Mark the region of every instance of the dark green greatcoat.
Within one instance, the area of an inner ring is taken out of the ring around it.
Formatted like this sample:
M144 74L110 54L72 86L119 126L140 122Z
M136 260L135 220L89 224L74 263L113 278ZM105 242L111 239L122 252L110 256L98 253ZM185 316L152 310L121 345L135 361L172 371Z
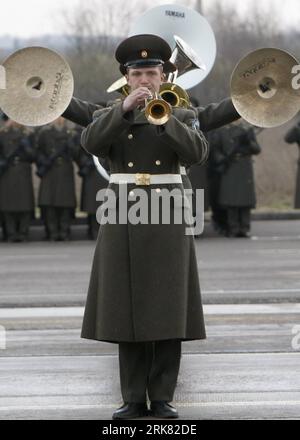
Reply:
M139 234L129 235L127 225L118 225L118 234L114 233L114 225L104 225L107 233L101 228L96 248L81 337L117 342L121 340L128 341L156 339L180 337L182 339L205 339L205 331L198 280L196 273L196 260L193 242L187 236L183 237L180 225L170 228L159 226L159 237L157 231L158 227L153 227L145 246L144 241L139 242ZM229 98L220 103L196 108L197 115L201 130L206 131L212 130L240 118ZM84 127L92 122L93 113L102 106L83 101L74 97L62 116ZM155 243L161 241L159 249L156 249L155 260L160 256L160 250L163 250L159 264L148 257L153 242L152 237L156 238ZM147 309L150 300L152 321L141 317L137 324L133 325L139 317L140 304L143 310ZM173 301L160 302L160 292L165 292L163 297L180 296L186 303ZM153 298L148 298L143 293L140 299L138 293L143 291L144 285L154 292ZM131 283L133 283L136 307L132 310L128 309L131 299ZM112 297L100 295L104 290L100 287L108 284ZM186 291L195 292L191 303L186 302ZM169 319L169 310L171 318L178 315L182 318L170 326ZM143 231L149 225L140 225L134 229L144 236ZM192 188L187 176L183 176L184 188ZM185 149L186 139L179 136L180 148ZM186 161L188 165L202 160L201 154L196 159ZM134 271L135 277L131 279L132 264L139 265ZM129 257L129 244L136 251ZM152 335L145 334L150 325ZM137 271L143 261L143 271ZM106 317L107 303L110 313ZM160 148L157 157L165 150ZM140 144L144 147L144 135ZM97 147L93 154L99 154ZM185 322L187 315L190 319ZM172 288L175 284L174 294ZM116 317L121 318L120 323ZM118 260L116 265L115 256ZM128 130L128 123L125 123Z
M298 167L297 171L296 184L294 202L294 208L296 209L300 209L300 122L295 126L293 127L286 133L285 140L288 143L297 143L299 148L299 152Z
M228 207L245 207L254 208L256 205L256 199L252 155L256 155L260 153L261 149L256 139L253 129L245 126L242 124L236 125L232 125L218 130L218 137L219 147L218 152L220 163L224 165L224 171L221 177L218 202L221 206Z
M38 203L40 207L50 206L60 208L76 208L75 185L73 160L77 157L79 147L74 145L73 135L71 131L64 128L60 130L53 125L43 127L39 132L37 141L38 145L37 154L37 159L38 169L44 170L50 159L51 165L47 171L42 174L38 198Z
M212 103L205 107L199 106L193 108L200 125L200 129L204 132L208 132L224 125L232 122L240 118L240 116L234 107L230 98L226 98L219 103ZM106 103L96 104L81 100L75 97L73 97L68 107L62 116L67 119L81 126L85 127L92 122L93 113L97 110L105 107ZM192 187L188 174L186 175L182 175L183 184L185 189L189 190L193 190L193 188L200 188L196 182L198 178L195 178L195 183ZM208 209L208 204L209 198L207 195L204 200L205 204L205 209ZM206 173L202 166L201 171L202 176Z
M80 148L79 156L77 162L79 169L79 174L82 179L81 198L80 207L81 211L86 212L89 214L95 214L101 203L95 199L98 191L108 187L108 181L97 171L92 155L88 154L83 148Z
M84 316L81 337L86 338L114 342L126 341L131 342L173 339L189 340L206 338L193 236L186 234L186 224L128 224L101 224L96 246ZM138 111L122 114L121 103L95 112L93 122L82 133L82 144L90 153L108 159L111 173L123 173L178 174L180 163L192 164L200 161L207 147L207 143L202 133L193 127L195 115L190 110L175 109L171 118L165 126L158 128L148 123L144 116ZM177 188L183 198L183 184L139 186L150 194L150 189ZM119 185L110 183L109 188L119 196ZM134 184L128 184L127 194L139 188ZM173 210L181 209L175 200ZM134 203L129 196L128 209ZM118 207L110 210L118 212Z
M0 179L0 210L8 212L34 212L34 196L32 178L32 163L35 157L35 150L31 133L23 127L7 127L0 130L0 160L2 169Z

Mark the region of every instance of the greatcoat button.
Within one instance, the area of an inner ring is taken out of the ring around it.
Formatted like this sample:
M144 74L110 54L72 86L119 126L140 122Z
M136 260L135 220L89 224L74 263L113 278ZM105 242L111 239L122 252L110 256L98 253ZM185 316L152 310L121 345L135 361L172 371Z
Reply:
M156 160L156 162L155 162L157 166L161 165L161 161L160 160Z
M130 197L133 197L134 195L134 191L130 191L129 194Z
M160 188L156 188L156 192L159 193L161 193L161 189Z
M133 139L133 135L131 133L128 135L128 139Z
M128 165L128 167L133 167L134 163L133 165L133 162L129 162Z

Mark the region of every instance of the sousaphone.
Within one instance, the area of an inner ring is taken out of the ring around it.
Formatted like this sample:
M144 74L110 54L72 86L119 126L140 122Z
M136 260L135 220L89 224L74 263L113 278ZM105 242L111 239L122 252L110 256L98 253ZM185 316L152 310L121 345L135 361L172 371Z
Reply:
M183 42L184 46L190 50L183 49L182 52L186 54L188 52L190 58L195 57L196 64L201 64L196 68L183 70L181 67L175 82L181 87L188 90L203 81L210 72L214 64L216 56L216 42L214 33L208 21L200 14L196 11L186 7L175 4L167 4L150 9L140 16L132 25L129 32L129 36L140 34L154 34L161 37L167 41L173 51Z

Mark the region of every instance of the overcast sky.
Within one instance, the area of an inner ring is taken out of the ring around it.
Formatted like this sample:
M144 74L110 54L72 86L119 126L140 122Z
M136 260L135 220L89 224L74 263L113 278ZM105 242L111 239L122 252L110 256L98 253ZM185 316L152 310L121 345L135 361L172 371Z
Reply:
M63 33L63 27L58 25L59 21L58 18L61 14L62 8L68 9L72 9L78 0L0 0L1 9L0 10L0 36L7 35L18 37L28 37L52 33ZM280 21L283 27L291 26L300 28L300 0L260 0L258 3L257 0L218 0L225 5L230 4L234 4L238 10L244 9L246 5L254 2L259 4L262 8L262 13L271 15L274 3L281 7L280 14ZM156 6L160 4L171 3L176 3L176 1L161 0L153 0L151 5ZM202 0L204 7L207 7L212 0ZM102 0L93 0L99 3L99 8ZM189 0L191 5L194 0ZM183 0L181 4L187 4ZM126 6L126 0L123 5Z

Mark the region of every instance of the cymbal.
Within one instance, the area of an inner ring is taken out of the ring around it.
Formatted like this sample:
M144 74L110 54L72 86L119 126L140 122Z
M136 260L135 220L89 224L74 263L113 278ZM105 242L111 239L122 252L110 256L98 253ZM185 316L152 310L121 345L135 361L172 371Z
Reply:
M6 72L6 89L0 91L0 108L12 119L23 125L34 126L40 126L51 122L60 116L65 110L69 104L73 95L74 83L72 72L68 64L63 57L54 51L43 47L26 47L15 52L11 55L2 63Z
M286 122L294 117L300 109L300 90L293 89L292 84L293 74L291 73L292 67L299 64L299 61L287 52L276 48L264 48L253 51L243 58L236 66L231 77L231 95L233 104L240 115L247 121L254 125L267 128L278 126Z
M6 87L6 76L5 69L1 64L0 67L0 89L5 89Z

